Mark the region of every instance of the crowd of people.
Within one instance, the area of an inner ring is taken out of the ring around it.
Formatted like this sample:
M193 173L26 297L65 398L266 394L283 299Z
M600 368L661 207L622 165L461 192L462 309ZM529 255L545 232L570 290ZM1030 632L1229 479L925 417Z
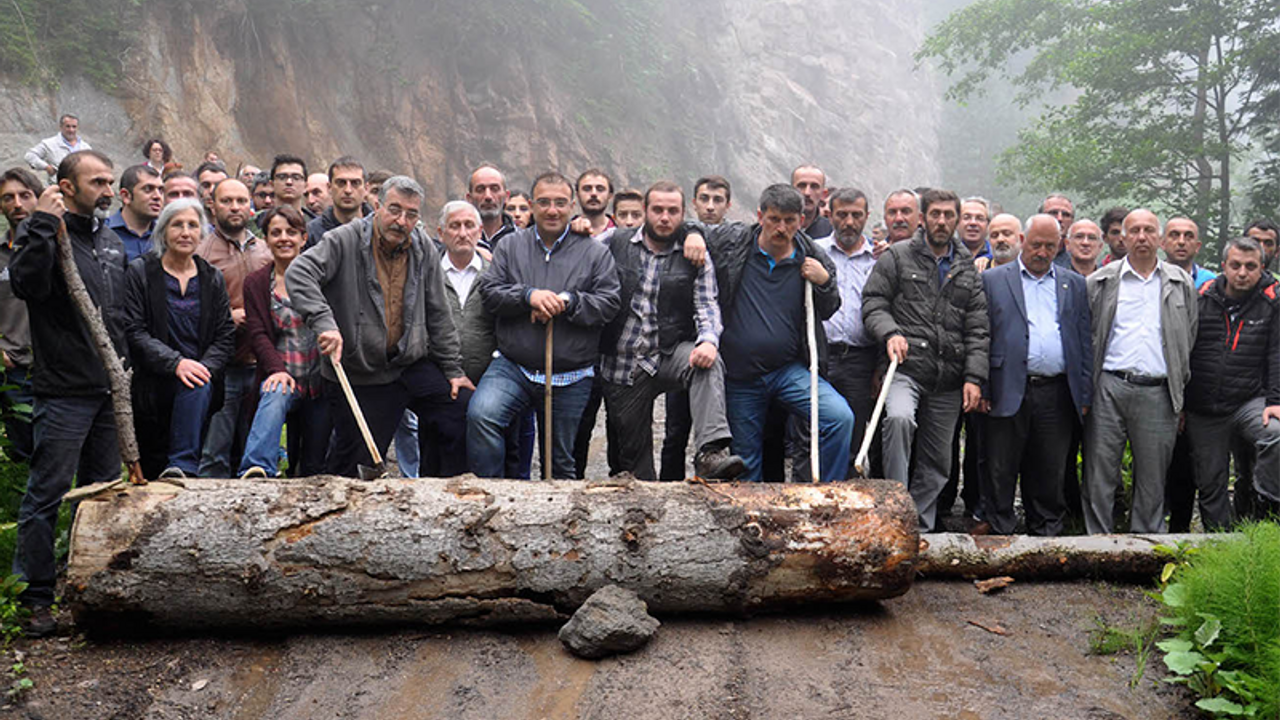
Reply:
M1278 228L1266 219L1221 242L1221 276L1197 264L1199 229L1188 217L1161 219L1147 209L1111 208L1098 221L1076 217L1072 199L1053 193L1024 221L984 199L935 188L902 188L883 197L882 223L868 231L873 199L854 187L833 187L820 167L803 165L759 195L752 223L726 221L734 202L730 181L711 174L686 187L663 179L642 190L618 189L604 170L539 174L527 193L511 190L502 169L485 163L471 173L465 195L432 212L422 186L408 176L368 171L356 157L342 157L315 173L300 156L277 155L267 170L245 163L232 174L214 153L188 174L159 138L144 143L141 162L122 169L78 136L78 119L69 115L26 158L51 184L21 166L0 174L0 208L9 222L0 295L0 344L13 403L34 401L34 422L8 424L14 454L30 459L30 482L20 512L16 566L30 584L24 599L39 610L54 600L53 530L60 498L71 486L119 478L118 448L107 375L57 266L57 239L64 234L118 354L133 371L133 405L145 477L275 477L284 455L290 475L354 475L374 461L352 405L358 406L379 455L394 444L403 475L530 478L541 429L541 462L554 478L583 478L600 405L604 404L608 471L650 481L686 478L691 434L695 476L747 481L848 479L890 365L894 370L871 454L871 475L902 482L916 503L921 532L936 532L959 496L978 533L1014 533L1019 486L1027 533L1056 536L1076 516L1089 533L1112 533L1123 514L1122 454L1132 448L1131 532L1187 531L1197 495L1205 529L1226 529L1238 517L1274 511L1280 498L1280 301L1272 272ZM667 408L661 450L655 464L653 414L660 394ZM810 351L818 357L817 393L811 393ZM1237 479L1234 508L1227 485L1232 455Z

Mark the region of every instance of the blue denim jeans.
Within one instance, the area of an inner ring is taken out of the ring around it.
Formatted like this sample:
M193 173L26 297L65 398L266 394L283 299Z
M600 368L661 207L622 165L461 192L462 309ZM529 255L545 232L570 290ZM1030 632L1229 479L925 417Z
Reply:
M252 396L256 385L256 367L233 365L226 368L224 378L224 392L223 405L210 421L198 470L200 477L227 477L232 471L232 451L243 402Z
M738 479L745 481L760 481L762 477L762 450L764 422L769 403L773 400L806 425L810 421L809 371L799 363L791 363L752 380L725 379L727 416L733 437L732 452L743 458L747 470ZM854 416L846 401L826 380L819 378L819 407L818 422L821 480L828 481L847 479ZM784 478L768 478L780 481Z
M416 414L411 410L406 409L400 422L396 429L394 440L398 465L402 476L406 478L419 478L421 460L419 426L419 420Z
M22 576L29 585L22 597L24 603L34 606L47 606L53 602L56 576L54 549L54 533L62 497L71 488L73 476L81 486L118 479L121 475L121 460L111 400L107 394L89 397L37 398L33 407L34 444L28 484L19 512L13 572Z
M190 389L175 378L175 387L170 422L168 466L180 468L187 475L195 475L198 471L201 455L204 424L212 397L213 384L209 383Z
M472 472L483 478L501 478L504 471L505 446L509 427L524 415L531 406L536 408L541 422L545 386L529 381L517 366L505 357L497 357L490 365L477 387L467 412L467 441L469 464ZM553 430L551 457L552 476L557 479L571 479L575 478L574 443L579 423L591 393L592 380L587 378L571 385L553 388L552 407ZM542 456L545 464L548 455L545 451Z
M325 471L324 464L332 426L329 420L328 402L324 397L309 398L278 388L271 391L262 391L247 441L239 473L242 474L253 467L260 467L270 476L277 476L280 453L280 441L282 429L287 422L289 427L290 475L297 477L319 474Z

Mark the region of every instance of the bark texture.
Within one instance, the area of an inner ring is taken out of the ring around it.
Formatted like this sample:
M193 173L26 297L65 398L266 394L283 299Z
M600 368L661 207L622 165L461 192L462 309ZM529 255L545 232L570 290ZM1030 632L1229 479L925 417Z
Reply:
M914 503L898 484L880 481L808 485L546 482L483 480L468 476L452 479L358 481L330 476L298 480L186 480L187 488L154 484L81 502L74 525L65 600L84 629L125 631L138 623L157 628L263 628L436 623L492 624L563 619L598 589L612 583L635 591L655 614L692 612L733 613L894 597L908 590L915 574L919 540Z
M918 568L923 575L933 578L947 577L968 579L1009 576L1022 580L1108 579L1129 582L1147 582L1157 577L1170 558L1155 549L1160 546L1173 547L1183 542L1198 543L1224 535L1104 535L1057 537L1007 536L972 536L965 534L937 534L926 536L921 544Z
M126 369L111 340L98 306L93 302L79 273L64 225L58 234L59 264L73 302L89 330L98 354L107 372L112 392L112 404L122 462L128 467L130 480L134 483L141 484L146 482L141 473L140 458L133 418L131 387L131 371Z

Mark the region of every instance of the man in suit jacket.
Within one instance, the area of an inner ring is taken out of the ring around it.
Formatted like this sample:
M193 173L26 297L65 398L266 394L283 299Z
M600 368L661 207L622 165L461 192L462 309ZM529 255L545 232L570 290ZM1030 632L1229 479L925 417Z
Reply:
M1071 441L1073 422L1087 412L1092 396L1092 341L1086 282L1082 276L1053 262L1061 236L1057 220L1048 214L1038 214L1028 221L1019 261L991 269L982 275L990 322L990 373L984 399L990 404L986 433L989 471L980 490L980 524L974 532L1012 533L1015 525L1014 498L1017 479L1021 474L1023 502L1029 534L1053 536L1061 533L1066 510L1062 471Z
M1129 212L1122 225L1128 252L1124 259L1095 271L1087 281L1093 332L1095 398L1085 424L1085 460L1084 515L1089 533L1111 533L1113 526L1114 497L1121 483L1120 466L1126 440L1131 444L1133 459L1133 496L1130 530L1137 533L1165 533L1165 476L1173 452L1190 368L1189 355L1197 331L1198 305L1194 283L1185 271L1157 257L1161 223L1152 212L1140 209Z

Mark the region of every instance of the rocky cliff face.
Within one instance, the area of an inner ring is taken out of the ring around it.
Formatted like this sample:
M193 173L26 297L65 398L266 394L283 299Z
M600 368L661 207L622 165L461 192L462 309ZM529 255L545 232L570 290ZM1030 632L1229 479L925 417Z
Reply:
M165 137L188 168L208 149L216 149L231 165L246 159L264 165L275 152L297 152L320 169L339 154L354 154L370 167L417 175L436 203L462 194L470 167L487 160L507 169L513 187L524 187L536 173L552 167L572 176L588 166L602 166L626 186L670 177L688 185L701 174L721 173L733 180L738 208L749 208L764 185L786 179L792 166L808 161L824 166L834 184L857 184L877 198L897 185L927 183L938 178L937 95L932 78L914 71L910 55L921 37L921 0L887 3L877 0L531 0L435 0L311 0L212 0L202 4L152 0L138 39L125 55L121 86L107 94L71 77L54 93L6 83L0 106L0 158L11 163L38 138L52 134L58 112L77 112L86 138L124 164L141 160L137 146L150 135Z

